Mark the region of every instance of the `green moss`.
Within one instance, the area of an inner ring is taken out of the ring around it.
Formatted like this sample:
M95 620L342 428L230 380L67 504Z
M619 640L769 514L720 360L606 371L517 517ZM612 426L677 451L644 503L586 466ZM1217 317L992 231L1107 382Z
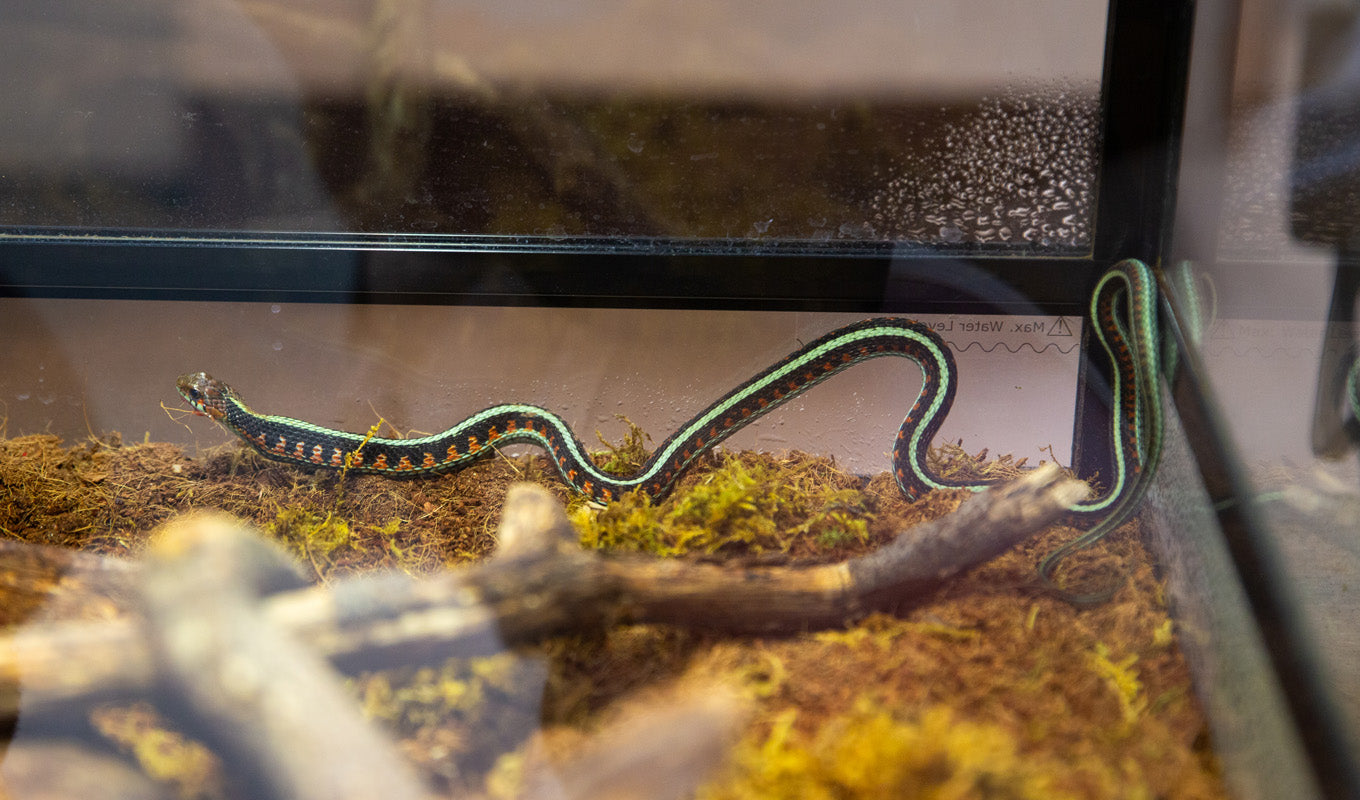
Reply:
M638 493L631 493L601 510L578 506L573 515L586 547L637 551L667 556L691 553L748 552L786 552L795 541L811 541L824 550L867 540L869 514L863 492L829 476L833 468L828 460L800 455L779 459L719 454L717 467L681 488L659 504Z
M127 706L101 706L91 712L91 723L97 731L135 759L147 776L156 781L174 787L179 797L190 799L223 797L221 768L217 759L205 746L168 727L162 717L148 703L138 703Z
M614 444L605 439L600 432L596 432L597 437L607 450L592 453L592 458L600 469L611 474L627 475L637 473L649 458L649 452L646 444L652 440L649 435L624 415L616 415L617 419L625 424L628 429L620 443Z
M740 669L736 672L737 683L748 696L759 699L765 699L773 696L783 690L789 679L788 667L779 656L769 652L759 653L759 660Z
M1118 698L1124 722L1127 726L1135 723L1148 706L1148 701L1134 666L1138 659L1137 654L1131 654L1117 661L1111 658L1109 649L1102 643L1097 643L1094 649L1089 655L1089 662L1092 668L1107 684Z
M484 782L487 795L494 800L519 800L524 797L526 758L525 754L518 751L503 754L498 758L486 777Z
M366 718L383 720L403 733L442 722L454 714L465 716L475 714L485 706L489 698L499 698L513 694L522 679L522 659L507 653L481 658L450 660L442 666L370 674L357 682L361 693L361 707Z
M877 612L868 615L854 624L842 629L830 629L810 633L811 638L819 642L855 649L871 643L881 651L889 652L912 627L924 623L911 623L891 615Z
M350 546L352 539L352 533L348 522L330 513L322 515L310 510L290 507L279 510L274 520L265 525L267 532L276 540L321 570L323 565L329 565L335 551Z
M806 798L831 800L847 797L872 798L1060 798L1041 765L1019 753L1014 738L1001 727L958 719L946 706L931 707L914 719L904 719L884 711L880 700L861 694L852 711L832 717L811 733L798 730L796 712L791 709L775 717L766 736L749 738L738 745L729 774L704 788L699 795L703 800L744 800L748 798Z
M321 512L306 508L288 507L279 510L273 519L264 524L268 534L314 569L317 575L324 578L337 569L348 570L359 564L365 565L380 564L415 574L429 570L431 541L425 537L404 537L400 534L412 521L394 518L380 524L353 522L336 512Z
M1172 619L1168 618L1153 630L1153 646L1160 649L1170 648L1174 643L1174 623Z
M491 770L500 756L517 748L540 724L544 667L540 661L503 653L486 657L449 660L439 667L397 669L367 674L349 681L365 717L379 722L400 737L426 743L421 749L427 752L431 742L441 751L438 755L429 754L441 763L456 763L469 779Z

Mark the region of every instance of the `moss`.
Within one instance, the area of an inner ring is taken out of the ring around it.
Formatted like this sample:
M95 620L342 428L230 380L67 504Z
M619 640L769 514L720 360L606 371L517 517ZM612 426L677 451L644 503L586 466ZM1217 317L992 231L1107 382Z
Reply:
M220 763L206 747L167 727L157 712L148 704L141 703L128 706L103 706L91 713L91 721L96 730L134 758L148 777L174 787L178 797L189 799L224 797Z
M353 538L349 522L330 513L323 515L309 510L297 508L286 508L279 510L274 520L265 526L270 536L298 555L303 560L312 564L318 575L325 575L334 564L332 557L337 550L350 547Z
M830 645L839 645L853 650L871 644L880 651L889 651L900 643L905 637L913 634L951 640L962 640L973 639L979 636L977 631L959 628L935 621L914 622L883 613L873 613L844 629L822 631L811 634L815 640Z
M520 800L524 797L526 758L524 753L516 751L503 754L497 759L484 781L486 794L494 800Z
M481 658L451 659L442 666L372 673L354 681L361 698L361 708L367 718L381 720L400 731L407 732L439 722L452 714L469 715L481 709L491 700L514 693L524 677L520 658L506 653Z
M1109 650L1103 643L1097 642L1089 657L1089 663L1094 672L1102 678L1118 698L1123 716L1123 720L1126 725L1133 725L1147 708L1148 702L1134 666L1138 659L1137 654L1131 654L1117 661L1111 659Z
M279 510L274 519L264 524L266 532L305 562L311 565L318 577L325 578L344 562L381 560L393 567L409 573L418 573L428 561L428 544L420 540L405 546L402 532L409 522L398 517L378 524L352 522L339 516L338 512L322 512L306 508L290 507Z
M717 466L658 504L636 491L601 510L582 506L573 511L573 520L582 531L582 544L595 548L646 552L659 555L788 552L794 542L811 542L823 550L868 541L870 512L863 490L825 479L832 462L796 453L782 459L754 459L722 453L715 457Z
M1000 727L960 719L946 706L934 706L909 719L884 711L880 699L861 694L851 711L831 717L808 733L796 728L797 713L791 709L777 716L763 737L746 738L734 751L734 767L726 777L706 787L699 795L704 800L743 800L747 798L941 798L1058 798L1042 764L1019 753L1012 736Z
M1175 640L1174 635L1175 625L1172 619L1168 618L1153 630L1153 646L1159 648L1167 648L1173 645Z
M463 777L478 775L491 769L502 754L515 750L540 723L541 699L544 671L541 662L506 653L485 657L449 660L439 667L396 669L366 674L349 681L365 717L381 723L402 739L417 743L405 752L436 772L455 764Z
M735 676L744 693L752 698L763 699L772 697L784 689L790 677L787 665L777 654L767 652L759 653L759 660L740 669Z
M647 444L652 438L641 428L624 415L616 415L616 418L627 426L627 430L619 444L610 443L598 430L596 436L606 449L591 454L593 460L599 468L608 473L625 475L637 473L650 457Z

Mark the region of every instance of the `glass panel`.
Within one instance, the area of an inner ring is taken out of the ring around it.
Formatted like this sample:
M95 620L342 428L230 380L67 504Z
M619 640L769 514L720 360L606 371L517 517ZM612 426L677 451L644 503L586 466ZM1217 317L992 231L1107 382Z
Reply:
M1143 520L1167 581L1165 590L1175 610L1179 641L1194 674L1196 687L1210 719L1216 757L1223 760L1225 777L1236 798L1309 798L1319 796L1285 703L1247 598L1224 543L1223 532L1214 518L1214 501L1209 497L1188 448L1183 425L1174 413L1168 413L1165 450Z
M823 242L893 241L1004 252L1084 254L1092 243L1105 4L1084 0L1005 5L981 2L725 3L662 5L604 0L544 4L523 2L313 3L290 6L221 2L95 4L62 1L0 6L0 76L16 88L0 111L0 224L13 233L56 227L105 232L391 234L406 236L626 237Z
M1269 585L1271 599L1263 630L1292 637L1287 658L1299 669L1287 691L1318 684L1317 712L1340 720L1307 745L1315 765L1329 763L1334 770L1323 777L1323 791L1339 797L1354 790L1360 725L1360 672L1353 667L1360 644L1355 625L1360 569L1360 477L1356 467L1357 412L1346 382L1356 354L1357 190L1360 186L1355 109L1360 108L1360 19L1353 4L1265 2L1243 4L1238 39L1223 37L1225 30L1238 30L1233 14L1218 10L1205 28L1229 57L1203 62L1236 65L1231 74L1206 65L1191 86L1174 263L1167 274L1186 334L1200 346L1205 372L1256 489L1254 500L1268 527L1265 540L1250 543L1258 560L1245 579ZM1253 751L1272 737L1272 726L1266 724L1226 751L1239 750L1244 792L1253 792L1288 773L1268 766ZM1295 794L1278 787L1261 795L1287 797Z

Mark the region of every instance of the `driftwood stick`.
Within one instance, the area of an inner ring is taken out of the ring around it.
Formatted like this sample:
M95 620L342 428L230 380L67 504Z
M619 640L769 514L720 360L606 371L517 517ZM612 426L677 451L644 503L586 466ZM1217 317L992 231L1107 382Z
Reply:
M951 578L998 555L1055 520L1069 505L1084 498L1089 490L1084 483L1062 478L1057 466L1049 464L1008 485L995 487L966 500L955 513L900 533L894 541L872 553L839 564L802 568L773 568L734 570L715 565L670 561L610 564L635 622L658 622L741 633L782 633L841 625L875 610L900 610L922 601Z
M6 602L0 616L5 625L94 615L105 616L125 610L134 604L141 566L138 562L118 557L0 538L0 586L4 587Z
M481 655L563 634L619 623L663 623L728 632L783 633L844 624L874 609L901 609L921 601L948 579L1002 552L1054 520L1088 491L1084 484L1065 478L1050 464L1016 481L969 497L955 514L900 534L894 542L872 554L831 566L738 568L684 561L606 556L576 548L574 532L557 502L540 487L513 487L507 498L502 529L503 549L483 564L418 581L397 575L369 576L273 595L260 601L260 617L344 671L439 662L449 657ZM85 693L145 690L147 646L142 622L128 621L92 626L74 623L0 642L0 677L18 680L25 690L51 703L78 702ZM106 660L94 673L103 685L82 679L81 630L103 643L98 655ZM46 637L59 637L72 644L55 655ZM123 671L117 661L140 668Z

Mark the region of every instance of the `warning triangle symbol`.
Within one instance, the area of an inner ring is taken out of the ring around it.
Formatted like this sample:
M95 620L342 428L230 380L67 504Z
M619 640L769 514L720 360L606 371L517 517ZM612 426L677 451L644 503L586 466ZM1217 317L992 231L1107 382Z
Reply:
M1049 327L1047 334L1049 336L1075 336L1067 317L1058 317Z

